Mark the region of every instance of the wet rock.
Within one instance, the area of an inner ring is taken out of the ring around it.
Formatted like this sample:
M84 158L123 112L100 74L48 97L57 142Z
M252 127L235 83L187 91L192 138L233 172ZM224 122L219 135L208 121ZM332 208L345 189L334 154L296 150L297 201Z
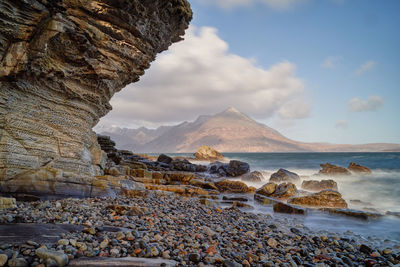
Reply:
M360 251L366 254L370 254L372 253L372 249L368 246L364 244L361 244L360 249Z
M260 194L254 194L254 200L263 205L271 205L277 202L277 200Z
M249 192L249 187L244 183L239 181L223 180L215 183L220 192L242 193L246 193Z
M292 205L281 202L276 202L273 206L273 207L274 212L282 213L297 214L305 215L307 213L306 209Z
M272 182L278 183L285 182L297 183L300 182L300 178L296 173L283 169L279 169L278 171L272 174L269 181Z
M336 182L333 180L319 180L321 181L313 180L304 180L301 185L302 189L312 191L319 191L331 189L330 190L338 191L338 187Z
M383 215L378 213L364 211L351 209L344 209L332 208L328 208L330 209L326 209L329 213L342 215L356 218L364 220L374 219L378 219L383 217Z
M309 207L328 207L343 208L347 208L347 204L345 200L344 200L339 192L331 190L326 190L306 196L299 197L295 197L288 200L288 203Z
M261 187L261 188L256 191L256 194L260 194L266 196L270 196L275 192L277 185L275 183L271 182L269 182Z
M170 157L164 154L160 154L158 158L157 157L157 162L161 162L166 164L170 164L171 163L173 159Z
M371 172L371 171L368 167L362 166L356 163L352 162L351 162L348 167L348 170L352 171L350 172L359 173L363 173L370 174Z
M328 175L351 175L350 171L343 167L333 165L329 163L325 163L327 164L321 164L319 165L323 168L319 171L319 174Z
M227 176L236 177L247 173L250 171L250 167L248 163L236 160L231 160L228 165L226 169L226 172Z
M241 179L241 180L245 181L254 182L260 182L264 180L264 178L261 172L257 171L252 171L254 172L251 172L242 176Z
M194 155L197 160L205 160L209 161L222 160L224 159L224 157L221 153L214 149L208 146L201 146Z
M282 199L285 199L296 196L297 194L297 190L296 186L292 183L284 183L277 185L274 192L271 196L270 194L271 197Z
M228 201L234 201L247 202L248 200L248 199L244 197L228 196L223 196L222 199Z

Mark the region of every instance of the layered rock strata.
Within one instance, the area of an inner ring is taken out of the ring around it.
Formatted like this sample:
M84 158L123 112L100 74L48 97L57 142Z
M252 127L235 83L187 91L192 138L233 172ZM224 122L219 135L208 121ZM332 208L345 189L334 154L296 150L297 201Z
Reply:
M116 0L64 0L56 1L34 0L2 0L0 7L0 191L13 193L30 192L32 185L38 193L46 194L49 186L53 186L69 184L75 188L81 183L90 185L92 176L103 175L106 155L100 148L92 128L111 108L109 101L112 96L128 84L137 81L155 58L156 54L166 49L174 42L180 40L192 16L189 4L184 0L134 0L130 1ZM86 191L77 193L87 195ZM43 184L47 185L42 191Z

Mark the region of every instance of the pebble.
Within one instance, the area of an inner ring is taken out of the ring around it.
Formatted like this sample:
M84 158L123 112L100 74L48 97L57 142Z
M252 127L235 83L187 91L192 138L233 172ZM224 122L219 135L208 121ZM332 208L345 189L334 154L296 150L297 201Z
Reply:
M0 223L8 223L10 215L14 219L17 213L21 222L43 224L48 223L86 225L83 231L63 233L57 242L38 248L39 244L29 240L20 246L9 244L0 244L0 264L4 254L9 260L14 252L25 255L29 262L49 266L60 265L55 257L46 257L39 254L42 250L58 253L67 260L80 257L156 257L177 261L178 265L215 266L284 266L288 267L305 266L349 266L370 265L378 262L382 266L388 266L399 263L398 248L389 248L386 244L383 250L373 244L374 240L364 240L361 246L353 234L337 235L324 232L314 232L303 226L301 221L290 217L276 218L261 214L246 213L237 209L217 209L201 205L196 198L184 198L171 194L158 195L152 192L148 197L127 198L120 196L116 199L106 198L84 199L67 199L56 201L28 202L19 202L15 213L4 214L0 210ZM139 213L112 214L108 207L109 203L144 211ZM22 264L29 265L26 259L14 257L12 264ZM110 233L108 226L120 229Z
M5 254L0 254L0 267L5 266L5 264L6 264L8 260L8 256Z

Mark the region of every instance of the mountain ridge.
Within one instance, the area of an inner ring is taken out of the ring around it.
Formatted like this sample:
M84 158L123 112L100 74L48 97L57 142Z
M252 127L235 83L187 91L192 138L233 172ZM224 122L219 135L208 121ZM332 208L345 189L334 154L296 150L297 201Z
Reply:
M155 129L149 129L145 127L141 127L136 129L122 128L115 127L108 131L99 129L100 134L109 135L116 143L120 149L128 149L142 153L172 153L195 152L201 145L207 145L223 152L369 152L400 151L400 144L377 143L354 145L345 144L315 143L300 142L287 138L278 131L264 124L258 122L233 107L227 109L214 115L201 115L195 121L191 122L186 121L173 126L161 126Z

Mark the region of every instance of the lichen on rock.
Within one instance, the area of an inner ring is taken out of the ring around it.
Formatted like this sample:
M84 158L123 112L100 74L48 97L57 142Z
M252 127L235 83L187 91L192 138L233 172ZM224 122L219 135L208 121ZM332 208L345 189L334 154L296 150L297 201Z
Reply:
M15 193L26 190L18 186L20 182L15 180L35 183L34 174L42 172L37 170L49 169L60 170L62 177L55 178L67 183L70 176L90 177L103 175L105 153L101 150L95 134L92 129L101 117L111 110L109 102L110 98L128 84L137 81L155 58L157 53L167 49L172 43L180 40L192 17L190 6L186 0L66 0L56 1L34 0L5 0L0 2L0 105L0 191ZM65 172L73 175L62 176Z

